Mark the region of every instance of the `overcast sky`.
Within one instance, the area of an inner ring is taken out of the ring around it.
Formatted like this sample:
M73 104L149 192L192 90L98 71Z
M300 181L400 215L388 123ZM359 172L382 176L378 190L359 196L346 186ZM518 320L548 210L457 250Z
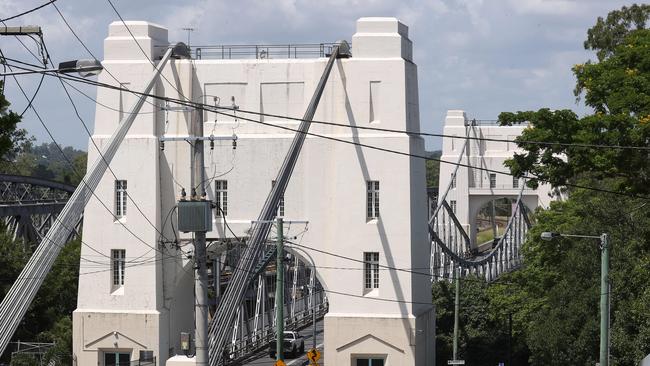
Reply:
M595 24L596 18L631 2L612 0L372 0L249 0L225 1L113 0L125 20L148 20L168 27L170 40L186 40L187 34L180 28L193 26L192 44L272 44L333 42L339 39L350 40L355 31L355 19L364 16L395 16L409 26L409 35L414 45L414 59L419 69L420 113L422 131L441 132L446 109L464 109L470 118L493 119L502 111L530 110L545 107L555 109L570 108L582 115L588 111L573 97L574 78L570 70L572 65L596 58L582 46L588 28ZM34 104L59 143L87 149L88 137L55 79L47 78ZM109 23L118 19L106 0L58 0L56 3L89 48L101 59L103 40L107 34ZM8 21L8 25L41 25L50 53L56 62L90 57L68 30L53 7L48 6L24 17ZM42 4L45 0L1 0L0 18L5 18ZM36 61L14 38L1 37L0 46L5 56L31 62ZM51 141L31 110L24 115L22 126L40 142ZM14 111L21 112L27 104L12 78L7 80L6 93ZM83 119L92 126L94 122L94 103L73 92ZM20 76L19 80L30 96L38 83L37 76ZM438 138L426 141L428 149L437 149L442 144ZM35 51L34 42L25 43Z

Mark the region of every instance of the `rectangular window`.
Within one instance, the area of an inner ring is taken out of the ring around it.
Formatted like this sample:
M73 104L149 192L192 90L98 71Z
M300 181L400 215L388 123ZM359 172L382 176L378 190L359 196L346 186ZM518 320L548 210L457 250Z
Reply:
M217 217L223 217L227 216L228 208L228 195L227 191L228 187L228 183L227 180L215 180L215 202L217 206L217 211L216 213Z
M111 249L112 267L112 275L113 279L112 281L113 287L120 287L124 285L125 265L125 249Z
M365 289L374 289L379 288L379 252L364 252L364 275Z
M496 188L496 175L495 173L491 173L489 174L490 188Z
M116 352L104 352L104 366L126 366L131 364L130 353Z
M278 217L284 217L285 215L285 211L284 194L282 194L279 201L277 210L276 215ZM275 186L276 182L274 179L272 182L272 188Z
M519 178L513 176L513 184L512 182L513 188L519 188Z
M367 181L367 219L375 219L379 217L379 181Z
M456 208L457 210L457 201L455 200L451 200L450 202L450 206L453 213L455 214L457 213Z
M451 189L455 189L456 187L456 176L457 175L453 174L451 176Z
M384 366L384 359L378 358L356 358L356 361L355 366Z
M115 180L115 215L118 219L126 216L127 191L127 180Z
M380 99L380 93L381 81L370 81L369 102L369 122L380 122L380 117L379 108L381 104Z

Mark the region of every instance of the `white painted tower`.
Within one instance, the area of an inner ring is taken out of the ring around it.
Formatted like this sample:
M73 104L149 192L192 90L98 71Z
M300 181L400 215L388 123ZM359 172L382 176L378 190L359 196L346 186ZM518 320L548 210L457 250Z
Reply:
M429 268L429 252L424 161L355 145L359 143L420 155L425 151L421 137L314 124L309 132L345 140L351 144L308 136L284 197L285 220L309 220L309 230L303 235L302 244L323 252L307 250L316 262L318 278L326 291L331 309L325 318L325 352L328 364L355 365L357 359L383 359L385 365L430 365L434 363L435 321L428 276L350 261L329 253L397 268ZM184 254L192 247L167 245L163 239L175 237L167 215L175 220L173 209L181 187L190 192L190 148L186 142L166 142L164 152L159 149L159 137L188 136L193 111L161 111L161 101L148 100L110 166L118 178L107 172L96 192L106 207L93 196L85 211L83 239L102 255L83 246L82 257L112 264L110 270L97 271L97 265L82 259L77 310L74 314L74 355L78 365L101 365L114 357L138 358L141 351L151 351L160 363L180 351L179 332L193 329L193 297L192 264ZM314 119L356 126L374 126L400 130L419 131L417 71L406 26L393 18L360 18L352 42L352 58L336 60ZM171 60L154 90L157 95L230 106L233 97L240 109L301 118L325 66L326 58L276 58ZM258 215L293 137L294 132L205 112L204 135L238 135L237 149L233 151L230 142L217 143L212 151L206 143L206 177L210 178L207 197L215 197L216 181L227 181L228 211L225 219L237 236L243 236ZM111 23L105 45L105 67L128 89L140 90L154 70L121 23ZM151 59L157 59L169 43L166 28L145 22L126 22ZM94 139L100 146L116 127L123 113L97 106ZM136 99L131 93L98 89L98 101L116 110L125 109ZM239 116L295 129L299 122L238 112ZM209 238L231 238L222 218L215 216ZM115 268L115 258L125 257L125 269ZM106 71L99 81L118 85ZM92 143L89 147L89 162L98 157ZM120 194L125 189L135 203Z

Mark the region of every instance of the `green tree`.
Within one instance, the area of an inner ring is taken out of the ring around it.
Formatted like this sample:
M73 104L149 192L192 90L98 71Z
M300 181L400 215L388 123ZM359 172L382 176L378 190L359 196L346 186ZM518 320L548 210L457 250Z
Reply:
M650 6L645 4L640 5L634 4L629 7L624 6L619 10L611 11L606 18L598 17L597 21L595 26L588 30L587 39L584 43L584 48L596 51L598 57L601 61L615 52L616 47L620 45L628 34L633 30L644 29L650 15Z
M650 166L648 162L648 151L640 149L588 148L569 144L589 144L627 146L647 148L650 140L650 36L650 30L643 29L630 32L612 54L601 62L576 65L573 69L577 78L576 95L584 95L586 105L594 108L594 114L580 118L573 112L568 110L552 111L545 108L535 112L500 113L499 120L505 125L527 122L531 125L517 139L518 145L525 150L506 163L513 173L519 176L531 174L558 187L586 178L597 182L609 178L613 189L626 193L646 195L650 192ZM548 145L529 144L524 141L543 141ZM531 183L534 187L538 181L534 179Z
M647 269L650 265L650 207L646 199L632 197L650 194L650 164L647 147L650 136L650 32L645 27L649 9L645 4L611 12L605 21L601 17L589 33L584 47L598 51L599 61L574 66L573 70L577 79L575 92L595 113L580 118L572 111L543 109L533 112L502 113L499 118L503 125L529 122L529 126L518 139L518 145L524 150L506 163L516 176L533 175L532 186L543 180L556 187L573 186L566 201L553 203L550 209L536 212L536 225L530 232L523 250L525 264L522 269L505 276L500 282L487 289L495 311L505 311L514 313L516 335L530 350L529 365L593 365L598 361L599 338L600 254L597 241L562 238L549 243L539 240L540 232L545 231L598 235L603 232L610 234L611 250L611 356L613 365L635 365L650 352L650 288L647 283ZM590 144L640 147L635 149L583 147L575 144ZM574 187L579 185L616 191L627 195L617 195ZM532 144L525 141L542 141L544 145Z
M427 187L438 187L439 181L439 176L440 162L435 160L426 160L426 173ZM426 152L426 156L429 158L439 159L441 156L441 150L437 150L432 152Z
M28 140L25 130L18 128L18 124L21 120L21 117L16 113L9 110L10 102L4 97L4 81L0 81L0 163L6 164L7 162L12 161L21 150L23 146Z

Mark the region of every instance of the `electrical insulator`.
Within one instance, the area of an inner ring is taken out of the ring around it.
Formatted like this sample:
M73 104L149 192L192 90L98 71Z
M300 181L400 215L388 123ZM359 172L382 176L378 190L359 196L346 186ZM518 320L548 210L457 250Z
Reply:
M237 147L237 140L233 139L232 143L232 147L234 151Z
M213 141L212 137L211 135L210 142L210 150L214 150L214 139Z
M196 188L192 188L191 191L191 198L192 200L196 200L197 196Z
M161 151L164 151L165 147L164 141L160 141L160 142L159 146Z
M186 192L184 188L182 188L181 191L181 200L186 200Z

